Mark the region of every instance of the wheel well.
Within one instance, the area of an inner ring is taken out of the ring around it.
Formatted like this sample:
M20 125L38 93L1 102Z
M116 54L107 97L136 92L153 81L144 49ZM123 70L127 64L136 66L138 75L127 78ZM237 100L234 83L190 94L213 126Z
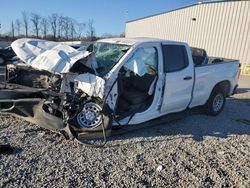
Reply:
M222 81L218 83L214 86L213 90L218 87L224 89L224 93L226 97L229 96L230 88L230 81L226 80L225 80L223 81Z

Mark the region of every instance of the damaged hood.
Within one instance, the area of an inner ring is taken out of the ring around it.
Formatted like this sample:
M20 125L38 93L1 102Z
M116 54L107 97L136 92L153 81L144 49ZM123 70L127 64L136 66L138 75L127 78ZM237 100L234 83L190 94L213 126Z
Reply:
M49 71L49 72L58 74L63 73L68 73L71 67L79 60L88 57L91 53L87 51L80 51L76 50L68 45L57 42L43 40L37 39L18 39L11 44L12 48L19 58L25 63L36 69Z
M80 51L76 50L68 45L57 42L43 40L37 39L19 39L15 41L11 44L14 51L21 60L25 63L36 69L41 70L45 70L54 73L60 74L65 73L69 73L70 68L79 60L83 59L87 57L91 57L86 62L86 66L91 67L95 66L95 60L94 56L91 56L91 53L86 51ZM105 81L100 77L96 75L88 73L84 73L77 76L76 77L72 76L77 84L77 89L81 90L90 96L98 97L103 99Z

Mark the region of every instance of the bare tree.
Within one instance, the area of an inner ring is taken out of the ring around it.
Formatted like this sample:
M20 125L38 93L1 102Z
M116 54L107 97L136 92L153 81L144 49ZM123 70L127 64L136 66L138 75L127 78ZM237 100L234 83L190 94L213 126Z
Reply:
M28 16L29 17L27 12L22 12L22 19L25 32L25 36L28 37L28 32L29 20Z
M71 25L72 19L68 17L63 17L63 21L62 28L64 32L64 37L65 35L66 40L68 40L71 27Z
M21 22L19 19L16 19L15 26L16 26L17 36L19 37L20 36Z
M92 19L88 21L87 28L87 38L88 36L90 40L93 41L95 37L95 33L94 22L94 20Z
M53 35L54 40L56 40L57 28L58 15L56 14L51 14L53 15L49 16L49 21Z
M125 32L124 32L122 33L121 33L119 37L125 38Z
M76 33L76 29L75 28L76 22L72 19L71 18L70 25L70 35L72 40L73 40Z
M49 27L49 24L47 19L46 18L42 18L41 21L40 25L41 23L41 27L42 33L44 38L46 39Z
M37 14L33 13L31 15L31 19L30 19L32 23L34 28L34 32L35 32L37 39L39 37L40 25L41 16Z
M75 33L75 22L72 18L68 17L60 16L58 22L58 38L62 38L63 37L67 40L68 40L70 36L72 39Z
M82 38L82 35L86 27L86 24L84 23L77 23L76 26L76 32L78 36L77 36L79 40Z
M63 16L59 16L58 19L58 23L57 34L58 38L61 38L62 36L62 32L64 28L64 17Z
M15 36L15 29L13 21L11 23L11 34L14 39Z

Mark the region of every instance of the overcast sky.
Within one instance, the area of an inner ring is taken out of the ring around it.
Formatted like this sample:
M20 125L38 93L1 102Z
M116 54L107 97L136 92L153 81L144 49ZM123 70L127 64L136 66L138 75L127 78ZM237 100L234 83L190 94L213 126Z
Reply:
M0 7L0 22L2 26L0 33L2 34L10 31L11 25L11 21L15 21L17 18L21 18L21 12L25 11L29 13L37 13L44 17L49 15L53 13L58 13L59 15L68 16L73 18L79 22L86 22L90 19L93 19L97 35L101 35L104 33L116 34L120 34L124 32L125 26L126 21L135 19L166 11L188 5L193 3L197 3L197 0L101 0L39 0L2 0Z

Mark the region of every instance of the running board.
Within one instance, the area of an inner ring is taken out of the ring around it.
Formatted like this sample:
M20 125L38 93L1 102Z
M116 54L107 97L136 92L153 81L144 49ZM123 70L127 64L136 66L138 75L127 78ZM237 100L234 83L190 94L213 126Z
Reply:
M189 113L187 112L189 111L184 111L184 112L169 114L153 120L151 120L147 122L139 124L131 125L114 126L112 127L112 131L110 130L106 130L106 136L109 137L115 136L138 130L146 128L153 126L157 126L172 122L178 120L185 118ZM99 132L80 132L76 133L77 135L77 139L79 140L96 139L103 138L103 132L101 131Z
M190 112L185 111L183 112L175 113L166 115L156 119L152 120L149 121L144 123L133 125L114 126L112 127L112 131L111 136L114 136L124 134L130 132L131 132L142 129L154 126L159 126L168 123L175 121L180 120L186 117L189 113Z

